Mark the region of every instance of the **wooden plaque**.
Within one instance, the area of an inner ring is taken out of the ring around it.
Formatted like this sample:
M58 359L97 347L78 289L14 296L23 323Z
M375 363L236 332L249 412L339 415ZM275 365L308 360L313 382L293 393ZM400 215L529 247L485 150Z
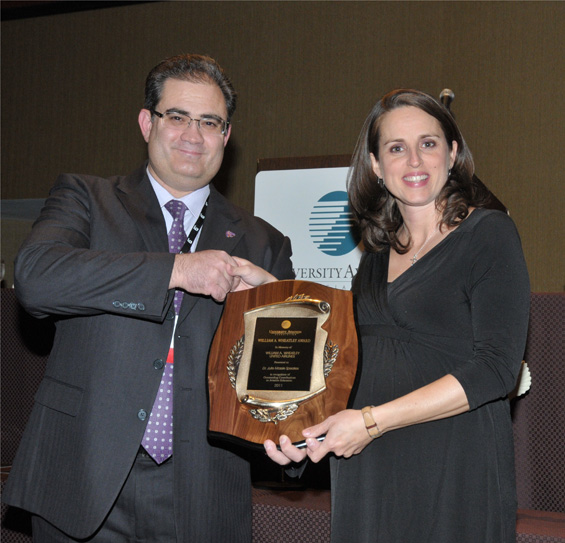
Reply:
M209 402L209 432L216 437L239 440L249 445L261 445L268 438L278 443L280 435L287 434L294 443L303 443L302 429L321 422L329 416L346 408L356 375L358 356L358 345L353 313L352 293L311 282L286 280L266 284L253 289L228 294L224 311L212 344L208 368Z

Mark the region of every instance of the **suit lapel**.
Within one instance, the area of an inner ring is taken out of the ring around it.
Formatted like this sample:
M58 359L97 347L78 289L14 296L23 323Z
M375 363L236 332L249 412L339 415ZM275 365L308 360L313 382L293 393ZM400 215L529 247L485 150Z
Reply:
M132 219L137 226L149 252L168 252L168 241L165 221L156 196L146 173L146 164L123 179L117 187L117 196Z
M233 205L228 202L213 186L210 186L210 196L208 212L197 247L197 251L209 249L222 250L231 255L235 248L242 239L245 234L239 227L240 217Z

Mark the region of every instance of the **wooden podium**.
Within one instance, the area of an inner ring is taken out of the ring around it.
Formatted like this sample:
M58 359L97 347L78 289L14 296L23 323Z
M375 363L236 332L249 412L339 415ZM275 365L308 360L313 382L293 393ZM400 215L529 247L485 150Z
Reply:
M268 438L278 443L280 435L285 434L295 443L303 442L302 430L347 407L357 370L358 346L353 313L352 293L311 282L289 280L269 283L253 289L229 294L226 300L224 312L211 347L208 370L209 400L209 431L212 436L244 442L248 445L261 445Z

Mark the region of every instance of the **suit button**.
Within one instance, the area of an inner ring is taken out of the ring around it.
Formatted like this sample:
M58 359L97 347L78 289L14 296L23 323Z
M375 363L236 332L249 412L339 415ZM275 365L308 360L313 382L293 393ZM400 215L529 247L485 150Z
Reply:
M145 307L143 303L138 303L137 306L138 309L142 311L146 310L145 309Z
M163 368L164 366L164 361L161 359L156 359L153 363L153 367L157 370L159 370Z
M120 308L121 307L121 303L117 300L113 302L113 306L117 308Z
M128 309L129 307L129 303L127 302L123 302L122 301L121 306L124 309Z
M143 409L140 409L137 416L138 416L139 420L143 421L146 420L147 416L147 412Z

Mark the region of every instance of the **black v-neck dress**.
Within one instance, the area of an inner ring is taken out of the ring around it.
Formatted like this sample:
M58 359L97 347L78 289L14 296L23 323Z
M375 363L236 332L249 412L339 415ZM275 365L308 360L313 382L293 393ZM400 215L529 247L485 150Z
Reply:
M465 389L471 411L457 416L388 432L368 445L362 453L349 459L332 459L332 543L515 543L515 519L516 505L512 429L507 395L514 387L524 352L530 300L529 280L518 234L511 219L499 211L477 209L457 228L391 284L387 283L389 253L365 253L353 285L361 343L361 375L353 406L357 409L390 401L448 374L454 375Z

